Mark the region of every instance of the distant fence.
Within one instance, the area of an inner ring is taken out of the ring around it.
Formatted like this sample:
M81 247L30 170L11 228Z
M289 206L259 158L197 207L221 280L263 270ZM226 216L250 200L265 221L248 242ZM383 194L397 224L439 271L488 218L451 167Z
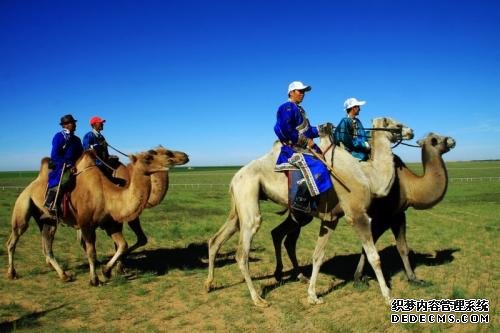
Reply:
M227 187L230 185L226 183L210 184L204 184L182 183L171 183L168 187L175 187L185 189L199 189L214 188ZM464 177L458 178L449 178L449 182L493 182L500 181L500 177ZM22 186L6 186L0 185L0 191L11 190L16 190L19 192L25 188Z

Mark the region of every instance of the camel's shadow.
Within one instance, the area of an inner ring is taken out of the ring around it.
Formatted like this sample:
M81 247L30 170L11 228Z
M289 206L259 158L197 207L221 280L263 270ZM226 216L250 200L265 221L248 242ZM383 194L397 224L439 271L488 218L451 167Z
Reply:
M321 268L321 272L334 276L339 279L347 281L352 281L360 255L358 254L350 254L348 255L337 255L324 262ZM416 253L410 250L409 258L412 269L422 265L429 266L434 266L446 264L454 260L453 253L461 249L445 249L436 251L435 255L427 253ZM398 273L404 270L403 263L395 245L390 245L379 252L382 268L386 282L390 285L391 278ZM364 274L370 278L376 279L375 273L366 259ZM312 270L312 265L307 265L304 268L309 275Z
M38 319L43 316L50 312L55 311L65 306L64 304L59 306L49 309L42 311L37 311L30 313L24 315L17 319L9 321L0 322L0 332L13 332L19 329L35 329L40 326Z
M208 251L208 245L204 242L202 243L191 243L186 247L150 249L140 251L136 251L126 256L123 261L124 267L128 270L133 270L139 272L153 272L159 276L167 274L169 270L173 269L190 270L204 268L208 267L207 261ZM236 263L235 257L236 251L228 251L230 252L220 253L216 256L215 267L221 267L230 264ZM261 248L252 248L250 252L261 252L265 250ZM250 256L249 261L254 262L261 260ZM111 258L106 258L105 262Z
M332 276L341 281L337 281L333 283L325 290L318 293L318 296L323 296L354 281L354 274L361 254L349 254L347 255L337 255L325 261L321 267L321 272ZM445 249L436 251L435 255L424 253L415 253L411 251L409 255L410 263L413 269L421 265L430 266L434 266L446 264L452 262L454 259L453 253L461 250L459 249ZM398 273L404 270L403 264L398 252L396 246L389 246L378 252L381 258L382 270L387 283L390 287L391 278ZM283 272L284 279L280 282L267 283L263 288L262 294L264 295L284 284L296 281L295 279L291 278L292 270ZM364 276L372 279L376 279L375 273L368 262L366 260ZM301 272L307 276L311 276L312 270L312 264L308 264L300 267ZM272 278L274 274L270 274L256 279Z

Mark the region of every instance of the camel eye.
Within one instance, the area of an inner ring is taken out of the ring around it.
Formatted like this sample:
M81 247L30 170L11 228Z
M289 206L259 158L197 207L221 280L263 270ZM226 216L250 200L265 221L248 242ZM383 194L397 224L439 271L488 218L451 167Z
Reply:
M174 157L174 153L170 152L172 151L168 151L167 150L166 155L171 158Z
M431 144L432 146L436 146L438 144L438 140L436 138L432 138L431 140Z

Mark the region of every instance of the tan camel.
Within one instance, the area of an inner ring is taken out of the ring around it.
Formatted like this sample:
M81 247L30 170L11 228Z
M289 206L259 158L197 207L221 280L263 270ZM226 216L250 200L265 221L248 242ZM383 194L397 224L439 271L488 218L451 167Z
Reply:
M387 197L376 199L369 212L372 219L372 232L375 243L385 231L390 228L396 238L396 246L402 260L408 280L415 283L423 282L416 277L408 258L409 251L406 239L406 218L405 211L410 207L420 210L432 208L441 201L446 193L448 182L447 170L442 155L455 147L455 142L453 138L431 133L417 143L422 147L422 155L423 175L419 176L412 172L399 158L395 156L397 178L392 189ZM366 259L363 251L354 276L355 281L360 281Z
M126 188L121 188L110 182L95 165L95 160L92 152L85 152L76 164L78 172L75 178L75 189L71 192L70 207L68 216L64 218L63 222L81 230L85 243L90 269L90 285L98 285L100 282L95 271L96 254L95 249L95 231L98 226L106 230L117 246L117 252L103 268L104 275L108 277L113 266L126 249L127 245L121 232L122 227L121 223L128 222L137 218L145 207L151 190L151 174L166 171L169 166L167 157L152 150L134 155L130 155L131 162L130 185ZM27 228L30 217L34 217L42 233L42 248L47 260L57 272L62 280L68 280L72 278L64 272L53 256L52 245L55 232L57 228L57 222L51 218L43 205L46 184L39 180L47 174L47 160L43 159L40 174L19 196L15 204L12 217L12 231L7 244L9 260L8 274L9 278L16 278L16 273L13 260L15 248L18 240Z
M406 222L405 211L409 206L418 209L428 209L440 202L446 193L447 185L447 174L442 155L447 152L455 146L455 139L431 133L417 143L422 147L422 160L424 172L424 176L418 176L406 167L399 157L394 154L394 159L396 167L396 179L389 193L386 197L375 199L369 209L369 215L372 219L372 231L374 242L390 227L396 239L397 248L404 264L408 279L413 282L420 282L411 267L408 257L408 248L406 240ZM286 235L284 244L293 267L292 272L292 277L297 277L302 280L307 280L300 272L295 250L301 227L307 224L312 220L312 216L293 212L293 219L290 213L286 220L272 231L273 242L275 247L276 263L275 276L277 280L281 280L283 267L281 255L281 244ZM366 259L363 251L354 277L356 281L360 281Z
M155 173L151 175L151 192L147 202L146 208L154 207L161 203L165 197L169 187L169 175L168 171ZM128 248L127 253L131 252L138 248L147 244L147 237L144 232L140 223L140 219L138 218L128 223L129 226L136 235L136 243ZM171 166L182 165L189 161L186 154L180 152L168 150L162 147L155 149L157 153L165 155L169 160ZM130 181L130 169L121 163L115 172L115 177L124 180L127 185Z
M350 191L336 183L335 192L340 200L340 205L346 213L347 220L355 226L364 246L367 250L369 260L377 274L384 297L389 300L390 294L380 268L380 261L369 230L369 218L366 213L373 196L386 196L394 179L394 164L389 162L392 158L390 143L398 140L402 134L403 139L410 139L414 136L412 130L389 118L378 118L373 121L374 127L386 129L386 131L378 131L374 132L372 159L370 163L371 168L363 168L359 162L346 151L342 149L335 149L334 155L331 148L324 156L330 165L332 161L338 175L346 181ZM249 272L248 259L251 242L254 235L258 230L262 221L259 205L259 199L268 199L285 207L288 205L287 177L282 173L273 171L281 147L281 143L275 143L272 150L262 157L251 162L236 173L231 182L230 188L231 200L231 210L225 223L208 242L209 252L209 266L208 275L205 285L207 291L213 290L214 268L215 257L223 243L228 239L239 229L240 237L236 258L240 269L244 277L252 299L256 306L268 306L267 302L259 296L253 285ZM334 194L327 202L320 202L320 207L327 206L326 213L319 213L315 215L322 218L322 228L336 222L337 217L329 211L339 202ZM324 254L324 246L317 246L314 257L318 271ZM331 144L328 135L321 138L321 147L324 152ZM315 300L309 297L311 302L319 302L314 293ZM372 180L373 177L383 178L383 180ZM319 239L326 243L325 237Z

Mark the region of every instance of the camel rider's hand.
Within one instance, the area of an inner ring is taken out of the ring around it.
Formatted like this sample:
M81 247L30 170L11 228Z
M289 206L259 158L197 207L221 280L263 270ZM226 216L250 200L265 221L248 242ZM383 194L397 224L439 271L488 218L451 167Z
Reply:
M371 149L371 148L368 142L365 141L364 144L367 151L370 151Z
M307 148L311 149L313 148L315 144L313 139L309 138L307 140Z

